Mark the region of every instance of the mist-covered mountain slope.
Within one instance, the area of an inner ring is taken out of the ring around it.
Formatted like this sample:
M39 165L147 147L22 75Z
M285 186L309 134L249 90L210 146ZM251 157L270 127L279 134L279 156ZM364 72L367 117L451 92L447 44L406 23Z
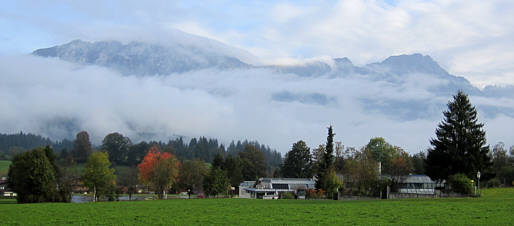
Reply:
M170 76L174 74L213 68L219 71L224 71L234 69L242 70L263 69L275 73L296 75L300 78L332 78L355 79L384 84L381 86L399 90L416 87L438 97L448 97L460 90L475 96L499 97L509 95L510 87L486 87L483 91L477 88L464 78L450 74L428 55L416 54L391 56L380 62L360 66L354 65L349 58L335 58L329 61L314 61L301 64L289 65L254 65L244 62L238 58L237 54L231 54L235 48L229 47L207 38L188 36L168 43L166 45L140 42L130 42L126 44L116 41L89 42L76 40L66 44L37 50L32 53L37 56L55 57L68 62L106 67L127 75L151 76L155 75ZM368 110L383 113L402 120L410 120L422 118L437 114L442 104L433 105L428 98L425 103L418 100L401 100L384 97L377 98L359 97L362 105ZM331 105L338 104L337 98L318 92L299 92L293 89L286 89L271 93L271 100L281 102L296 102L305 104L324 105ZM499 113L512 115L510 108L503 108L484 106L484 111L493 116Z
M108 41L90 42L78 40L74 40L66 44L36 50L32 53L37 56L48 57L56 57L63 60L76 63L103 66L116 70L126 75L168 75L174 73L181 73L189 71L210 68L226 69L235 68L244 68L249 66L237 58L222 53L192 45L188 45L180 43L171 43L168 45L163 45L138 42L131 42L126 44L116 41Z
M234 54L230 54L230 48L207 38L195 37L200 40L186 42L178 39L165 45L140 42L131 42L126 44L116 41L89 42L76 40L66 44L35 50L34 55L45 57L55 57L69 62L101 66L113 69L127 75L166 75L210 68L214 68L222 70L228 69L261 68L269 69L278 73L289 73L305 77L320 76L328 75L334 77L357 76L376 81L379 80L394 83L404 83L410 75L428 75L433 78L443 80L447 84L437 87L433 87L431 91L446 95L460 89L472 94L478 94L479 90L471 85L465 78L451 75L429 56L418 54L391 56L381 62L373 63L362 66L356 66L347 58L336 58L329 62L317 61L294 65L276 66L278 65L256 66L246 63L239 59ZM211 46L204 43L214 42ZM215 44L217 44L216 48L211 48Z

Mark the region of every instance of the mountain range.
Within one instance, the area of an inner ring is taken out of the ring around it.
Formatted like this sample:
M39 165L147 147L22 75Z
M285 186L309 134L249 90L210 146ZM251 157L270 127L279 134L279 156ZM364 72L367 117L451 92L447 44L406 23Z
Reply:
M70 62L87 65L94 65L109 68L127 76L131 75L142 76L172 76L180 73L211 69L220 71L262 69L281 74L293 74L300 77L358 78L376 82L378 81L397 86L416 80L421 80L427 77L440 82L425 89L438 96L451 96L458 90L462 90L470 95L492 97L513 97L514 87L488 86L481 90L474 86L466 78L450 74L428 55L423 55L418 53L406 55L391 56L380 62L372 63L361 66L354 65L349 58L337 58L327 61L315 61L301 64L287 65L256 65L244 62L227 46L206 38L199 38L201 42L172 42L165 44L159 44L133 41L125 44L118 41L105 41L91 42L75 40L65 44L36 50L31 54L43 57L53 57ZM406 120L421 118L434 114L437 109L415 101L403 101L383 99L379 100L362 98L362 104L371 111L379 111L388 115ZM272 99L276 101L290 102L296 101L301 103L327 105L334 101L334 98L317 93L295 93L287 91L273 93ZM504 107L483 106L482 110L493 116L499 113L510 115L514 115L512 108ZM209 49L205 46L217 46Z
M56 57L63 60L75 63L103 66L117 71L125 75L153 76L157 75L162 76L204 69L213 68L220 70L262 68L269 69L279 73L289 73L301 76L334 76L332 77L359 75L375 80L382 80L392 82L401 82L405 74L426 74L448 82L447 87L439 87L438 92L453 91L461 89L471 94L479 94L480 90L470 84L465 78L451 75L429 56L418 54L391 56L381 62L373 63L362 66L356 66L347 58L335 58L330 62L318 61L294 65L253 65L242 61L235 56L209 50L193 45L184 45L177 43L170 45L163 45L140 42L131 42L124 44L118 41L107 41L91 42L75 40L66 44L35 50L34 55L45 57Z

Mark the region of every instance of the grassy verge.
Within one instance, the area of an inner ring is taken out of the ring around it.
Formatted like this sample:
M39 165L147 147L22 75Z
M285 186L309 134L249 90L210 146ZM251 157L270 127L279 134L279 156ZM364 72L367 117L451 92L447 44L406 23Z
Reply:
M28 204L18 205L0 205L0 213L2 213L2 224L19 224L23 225L38 224L63 225L84 224L126 225L167 224L192 225L205 224L241 225L293 224L312 225L323 224L327 225L354 224L401 224L474 225L478 224L489 225L508 225L514 223L514 216L511 212L514 208L514 188L509 188L483 190L483 198L459 198L351 201L311 200L262 200L240 199L201 199L189 200L185 199L154 201L86 203L81 204L59 203Z

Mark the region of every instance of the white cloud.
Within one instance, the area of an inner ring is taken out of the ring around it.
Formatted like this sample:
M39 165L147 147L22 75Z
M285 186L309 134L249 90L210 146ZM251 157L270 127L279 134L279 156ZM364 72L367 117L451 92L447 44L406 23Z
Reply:
M400 146L411 152L416 152L426 149L438 123L442 117L441 113L448 98L435 96L426 90L440 81L421 75L411 75L424 80L407 79L401 86L385 82L376 82L355 76L337 78L321 77L312 78L286 74L276 74L264 69L217 71L212 69L160 77L146 77L124 76L109 70L93 66L79 66L54 59L41 58L29 56L5 56L0 58L1 79L0 90L0 124L1 132L17 132L21 130L59 138L69 136L67 128L58 122L65 121L75 124L74 133L83 129L89 131L94 141L99 142L108 133L118 131L136 140L149 138L140 133L152 134L154 139L166 139L174 135L184 135L189 137L204 136L219 138L226 142L235 139L246 139L257 140L283 152L287 151L293 142L304 138L312 148L326 141L326 126L333 125L337 134L336 140L342 140L346 146L362 147L372 137L381 136L393 144ZM432 106L443 106L427 117L411 120L401 120L381 111L369 110L362 98L378 101L374 104L385 104L389 101L411 101ZM305 94L317 93L335 101L325 105L273 100L272 94L283 91ZM503 140L506 144L514 143L505 133L511 126L498 120L513 121L505 115L498 118L487 118L489 141ZM503 106L513 101L508 99L473 98L478 104L487 103L492 106Z
M401 101L428 101L432 103L446 103L447 99L433 96L426 88L442 82L421 76L413 76L400 86L379 82L365 82L357 78L333 79L323 78L315 79L299 78L292 75L277 75L265 70L235 71L228 72L210 71L193 72L164 78L123 77L114 72L96 67L84 67L53 60L28 57L1 57L0 90L0 132L17 132L21 130L56 136L65 136L65 132L56 127L50 128L44 122L63 119L77 123L83 129L89 130L97 141L109 132L118 131L133 137L138 136L137 132L152 132L163 138L176 134L192 136L206 135L226 139L256 139L285 151L297 139L306 139L311 147L324 142L327 124L334 124L339 138L347 145L362 146L373 136L383 136L392 143L403 147L412 152L426 148L440 118L439 114L420 120L398 121L387 115L367 109L359 99L365 98L376 99L380 105L388 100ZM24 26L22 34L5 28L5 33L16 35L12 40L28 40L21 37L30 37L30 26L39 32L33 36L39 40L44 36L49 45L60 44L73 39L130 41L136 40L166 43L177 36L186 37L169 28L177 28L247 50L260 58L256 59L242 51L232 50L234 54L252 63L292 64L312 60L346 56L359 65L381 60L390 55L419 52L430 55L453 74L464 76L474 84L480 86L491 84L514 84L513 62L514 56L514 2L506 0L477 1L436 0L432 1L400 0L393 6L380 1L337 1L295 2L271 4L262 2L226 3L153 1L149 3L136 1L107 3L103 1L43 3L17 1L19 11L6 7L0 18L12 27ZM272 93L285 90L293 92L320 93L333 97L338 101L332 106L321 106L290 102L270 101ZM514 143L508 135L512 119L506 115L486 119L489 141L501 140L507 143ZM472 100L481 105L509 107L511 99L476 98ZM43 48L38 40L36 47L31 37L22 49ZM116 13L105 5L116 5Z

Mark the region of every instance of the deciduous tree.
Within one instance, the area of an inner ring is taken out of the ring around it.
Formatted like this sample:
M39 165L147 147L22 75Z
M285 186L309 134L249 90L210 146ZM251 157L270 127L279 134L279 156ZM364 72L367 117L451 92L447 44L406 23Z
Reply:
M93 193L94 201L98 201L100 197L112 195L114 191L116 183L116 177L114 174L114 170L111 166L107 153L103 152L96 152L91 154L85 166L85 171L82 177L82 181L84 182L85 186L89 188Z
M312 177L312 166L310 150L304 141L301 140L293 144L292 149L286 154L282 169L280 171L283 177L296 178L308 178Z
M74 146L72 151L74 160L79 163L83 163L87 161L92 151L91 144L90 142L88 133L85 131L80 131L76 136L76 138L74 142Z
M381 174L392 175L392 161L400 155L401 149L386 142L384 138L381 137L371 138L365 148L371 152L372 156L375 161L380 162L381 168Z
M111 133L104 138L102 142L102 150L106 151L109 155L109 159L112 163L117 164L127 164L129 150L132 143L128 137L124 137L121 133Z
M139 177L141 181L145 184L151 185L159 195L159 198L166 198L166 191L169 190L176 180L179 172L179 162L174 156L167 152L161 152L157 146L153 146L148 152L141 163L138 165L139 173Z
M8 174L8 181L9 185L17 195L17 199L19 203L48 202L54 200L57 185L55 171L54 167L48 158L43 148L36 148L36 149L19 154L14 157L10 166Z
M187 160L183 162L180 166L180 170L178 178L178 187L185 191L189 190L196 193L202 191L204 179L209 172L205 162L197 159L198 160Z

